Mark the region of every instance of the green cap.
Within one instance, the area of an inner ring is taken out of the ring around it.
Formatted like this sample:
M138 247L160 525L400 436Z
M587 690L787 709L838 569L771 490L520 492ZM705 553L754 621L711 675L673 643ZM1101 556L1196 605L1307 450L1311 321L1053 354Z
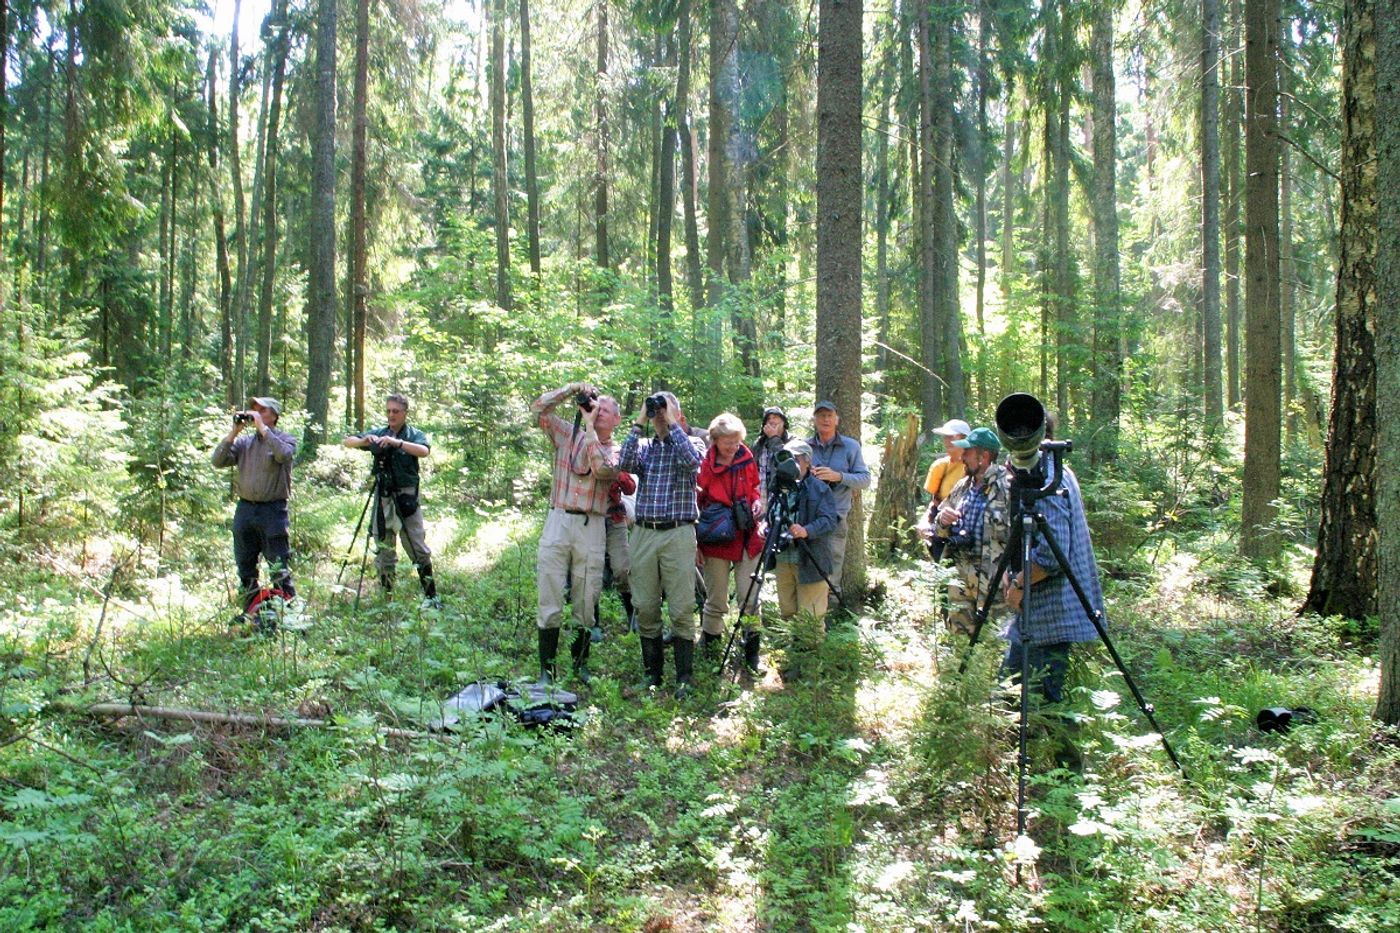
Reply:
M998 454L1001 449L1001 444L993 430L986 427L979 427L972 430L967 437L953 442L954 446L961 448L981 448Z

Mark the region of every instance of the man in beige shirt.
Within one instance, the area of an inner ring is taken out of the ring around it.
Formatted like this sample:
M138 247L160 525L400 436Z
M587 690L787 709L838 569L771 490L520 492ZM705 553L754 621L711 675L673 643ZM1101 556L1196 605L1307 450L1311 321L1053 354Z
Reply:
M267 396L249 399L249 411L237 413L230 431L213 450L210 461L218 468L236 467L235 487L239 498L233 521L233 545L240 583L240 604L245 615L260 592L258 560L262 556L269 564L272 589L281 591L285 600L296 595L290 572L289 520L287 502L291 489L291 473L297 444L293 437L276 429L280 414L280 402ZM243 433L248 426L254 429L252 434Z

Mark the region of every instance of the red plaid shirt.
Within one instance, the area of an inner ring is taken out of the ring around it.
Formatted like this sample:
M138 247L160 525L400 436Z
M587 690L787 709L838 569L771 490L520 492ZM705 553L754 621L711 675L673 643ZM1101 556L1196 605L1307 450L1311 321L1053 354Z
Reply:
M607 513L610 487L618 474L617 468L620 446L614 441L602 442L593 431L582 427L575 433L572 425L553 413L554 407L574 393L572 387L541 396L530 407L539 417L539 424L549 437L555 448L551 502L552 507L603 515Z

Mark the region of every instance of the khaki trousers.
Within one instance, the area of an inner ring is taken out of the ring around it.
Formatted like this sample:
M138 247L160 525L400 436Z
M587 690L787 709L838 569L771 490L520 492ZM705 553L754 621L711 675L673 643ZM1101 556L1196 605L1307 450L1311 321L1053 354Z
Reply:
M541 537L537 557L538 627L542 629L560 628L563 615L563 593L566 580L572 575L571 594L572 612L576 625L585 628L591 627L593 607L601 590L605 549L605 518L600 514L580 515L570 514L559 508L550 508Z
M630 588L629 581L631 564L628 529L624 523L616 523L609 521L606 527L606 556L611 569L613 582L618 592L628 592Z
M405 519L400 517L392 496L381 496L378 503L384 534L377 542L375 564L380 576L392 575L398 560L396 538L402 543L405 552L416 567L420 567L431 558L431 552L426 543L426 530L421 506Z
M634 526L630 538L631 564L629 580L634 607L637 613L639 634L644 638L659 638L662 634L660 610L663 595L668 606L671 628L676 639L694 641L696 636L695 615L695 574L696 542L694 524L684 524L672 529L660 530Z
M798 580L798 564L779 561L775 568L775 578L781 618L790 618L800 611L810 612L818 619L823 618L827 610L828 587L824 580L802 585Z
M722 635L726 632L725 617L728 613L731 576L735 577L737 589L736 603L740 602L749 594L749 605L740 610L746 614L745 631L759 630L758 603L759 591L756 585L750 593L750 577L760 555L746 556L740 562L732 562L721 558L705 557L702 568L707 594L702 613L702 630L709 635Z

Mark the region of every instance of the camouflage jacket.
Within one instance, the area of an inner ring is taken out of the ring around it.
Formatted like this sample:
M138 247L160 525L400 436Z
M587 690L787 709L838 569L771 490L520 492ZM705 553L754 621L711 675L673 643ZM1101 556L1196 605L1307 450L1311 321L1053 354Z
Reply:
M980 547L960 550L954 556L954 564L959 579L954 581L951 597L979 604L1011 535L1010 495L1011 473L1005 466L994 464L988 468L984 478L988 499L982 520L983 524ZM948 503L957 508L975 480L967 475L955 485L948 498ZM1004 604L999 597L993 605L994 610Z

